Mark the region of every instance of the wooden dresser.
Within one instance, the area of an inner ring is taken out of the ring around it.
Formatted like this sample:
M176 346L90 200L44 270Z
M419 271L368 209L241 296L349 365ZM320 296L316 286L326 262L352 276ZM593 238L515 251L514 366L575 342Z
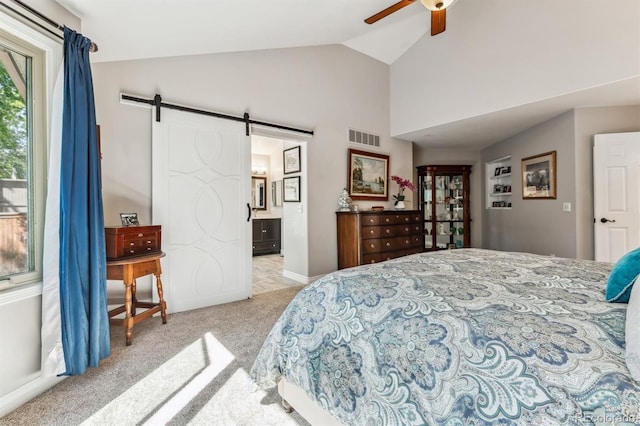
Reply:
M106 253L107 260L114 260L123 259L131 257L161 252L161 225L150 225L146 226L125 226L105 227Z
M374 263L424 251L424 242L422 214L419 210L410 210L402 211L390 210L386 211L337 212L338 269L342 269L369 263Z

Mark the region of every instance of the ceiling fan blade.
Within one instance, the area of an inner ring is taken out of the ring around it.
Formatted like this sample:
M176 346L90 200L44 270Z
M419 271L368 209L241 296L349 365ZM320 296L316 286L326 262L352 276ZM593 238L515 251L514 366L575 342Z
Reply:
M385 17L411 4L417 0L402 0L379 12L364 20L364 22L368 24L372 24Z
M443 8L439 10L431 12L431 34L432 36L436 35L445 31L446 27L446 9Z

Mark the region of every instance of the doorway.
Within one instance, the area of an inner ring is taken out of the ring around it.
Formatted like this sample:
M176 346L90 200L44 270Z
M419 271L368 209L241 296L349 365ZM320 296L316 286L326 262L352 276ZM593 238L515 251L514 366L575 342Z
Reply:
M251 137L251 168L252 188L252 227L253 231L252 246L252 281L253 295L264 293L300 284L300 282L285 276L285 258L287 249L284 237L289 223L283 201L283 180L284 176L283 157L283 151L290 142L273 136L260 135L254 133Z

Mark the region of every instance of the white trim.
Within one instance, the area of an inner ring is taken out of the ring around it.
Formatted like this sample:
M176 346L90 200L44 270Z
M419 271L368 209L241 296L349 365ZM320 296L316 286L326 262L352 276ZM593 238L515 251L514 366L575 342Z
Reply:
M7 289L3 291L0 291L0 306L6 305L42 295L42 282L39 282L27 285L26 285L11 289Z
M304 284L308 284L313 282L325 276L326 274L314 276L315 277L309 277L298 274L287 270L283 270L283 277L288 278L300 283Z
M28 382L15 390L0 398L0 417L4 416L57 384L66 378L66 376L60 377L55 377L47 378L41 377L39 372L33 374L28 378Z

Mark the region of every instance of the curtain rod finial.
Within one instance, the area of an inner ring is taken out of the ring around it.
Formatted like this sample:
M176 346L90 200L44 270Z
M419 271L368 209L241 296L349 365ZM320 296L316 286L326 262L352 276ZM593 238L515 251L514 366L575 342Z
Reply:
M89 51L92 52L97 52L98 50L98 45L96 43L92 42L90 44Z

